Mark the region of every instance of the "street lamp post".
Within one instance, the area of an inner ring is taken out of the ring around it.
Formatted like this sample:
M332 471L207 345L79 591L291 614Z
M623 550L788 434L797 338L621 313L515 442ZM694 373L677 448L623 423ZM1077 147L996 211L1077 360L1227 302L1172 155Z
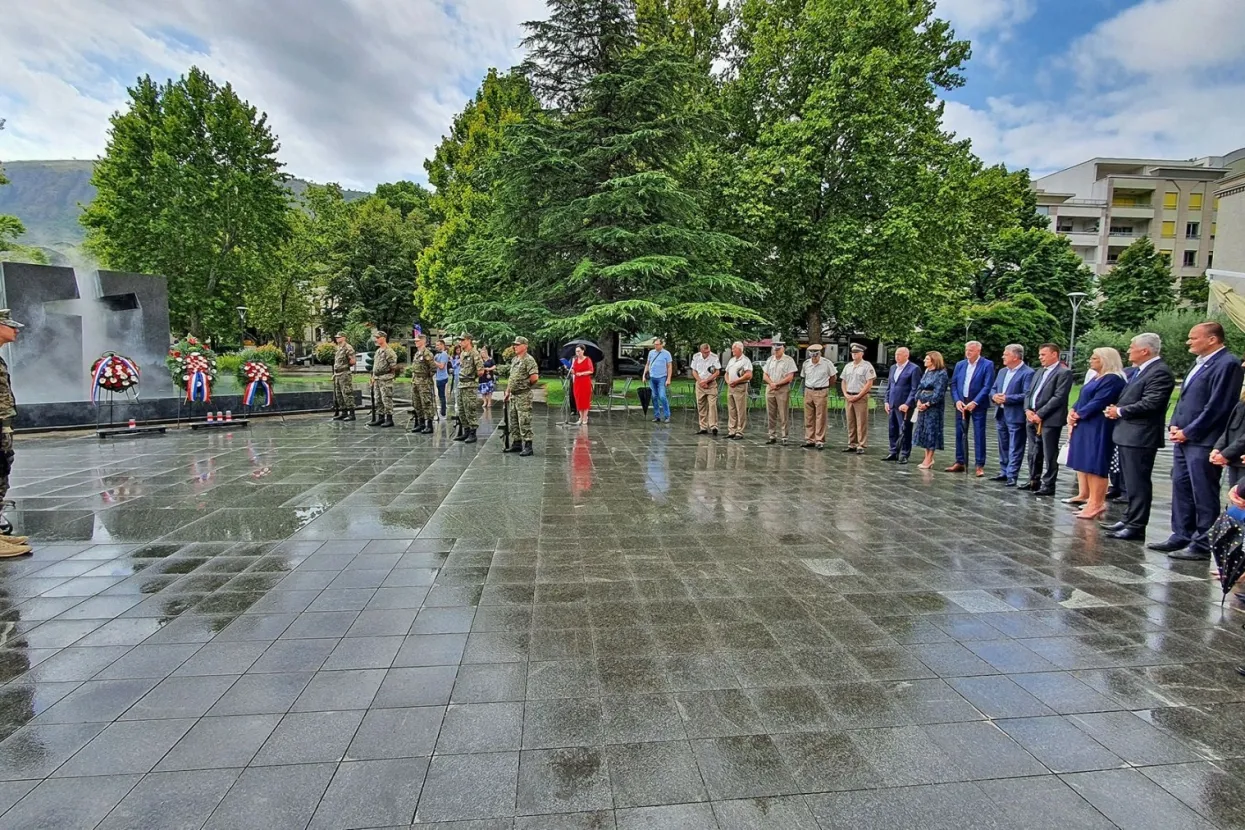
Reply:
M1086 292L1072 292L1067 295L1072 308L1071 332L1069 346L1069 368L1074 367L1075 338L1076 330L1076 320L1079 307L1088 296Z
M237 311L240 321L240 331L239 350L244 349L245 329L245 325L248 308L245 306L238 306L235 310Z
M969 334L970 325L972 321L973 321L971 317L966 317L965 324L965 340L967 341Z

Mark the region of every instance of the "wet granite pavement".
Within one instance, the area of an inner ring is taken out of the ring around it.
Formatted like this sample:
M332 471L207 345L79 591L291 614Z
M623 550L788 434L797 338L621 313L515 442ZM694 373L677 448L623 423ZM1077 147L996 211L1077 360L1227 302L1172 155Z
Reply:
M106 443L83 437L19 438L13 519L38 547L34 557L0 563L0 828L143 830L450 828L457 830L631 828L1196 828L1245 826L1245 683L1232 669L1245 655L1245 613L1220 604L1204 563L1174 564L1131 543L1107 542L1063 505L971 478L882 463L880 448L861 456L762 445L755 422L746 443L699 437L680 413L669 427L619 413L579 431L538 412L537 457L501 456L498 435L475 446L315 419ZM1159 502L1152 537L1164 537L1168 505Z

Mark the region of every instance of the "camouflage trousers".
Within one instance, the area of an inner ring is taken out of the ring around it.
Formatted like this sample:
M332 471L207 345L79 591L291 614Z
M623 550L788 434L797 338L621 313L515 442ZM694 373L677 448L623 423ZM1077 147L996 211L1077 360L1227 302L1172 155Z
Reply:
M514 437L526 442L534 441L534 434L532 424L532 397L530 392L512 394L508 403L511 427Z
M464 428L475 428L479 427L481 406L477 383L468 383L460 381L457 387L455 405L457 414L460 422Z
M394 379L391 377L375 378L375 391L377 411L378 415L387 416L393 416Z
M0 455L3 459L0 463L0 469L3 473L0 477L0 502L5 499L9 490L10 472L14 458L13 435L12 427L6 422L0 430Z
M413 412L417 418L426 419L431 419L435 417L436 411L433 394L433 380L414 378L412 382L411 394Z
M333 373L334 408L341 411L355 411L355 406L353 381L350 371Z

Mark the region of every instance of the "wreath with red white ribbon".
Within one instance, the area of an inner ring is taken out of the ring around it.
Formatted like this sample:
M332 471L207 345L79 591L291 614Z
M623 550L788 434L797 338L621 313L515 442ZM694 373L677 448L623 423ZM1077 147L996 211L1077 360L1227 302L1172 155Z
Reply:
M97 404L101 390L113 393L131 394L137 399L140 370L137 364L131 359L113 352L107 352L92 365L91 402Z

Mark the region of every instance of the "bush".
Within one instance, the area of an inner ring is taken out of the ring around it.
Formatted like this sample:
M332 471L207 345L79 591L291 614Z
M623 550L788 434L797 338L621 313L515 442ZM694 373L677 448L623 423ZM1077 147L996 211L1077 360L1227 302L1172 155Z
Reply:
M229 376L236 375L243 362L242 354L238 353L227 354L219 355L217 359L217 366L218 370L222 376Z
M1164 312L1153 317L1144 324L1141 331L1152 332L1160 336L1163 344L1162 356L1177 377L1183 377L1193 365L1195 358L1185 346L1189 330L1199 323L1214 319L1223 325L1227 336L1226 346L1230 352L1240 357L1245 349L1245 334L1223 314L1208 316L1205 312L1194 310Z
M314 359L317 364L324 365L330 365L333 363L336 347L335 343L331 342L325 342L317 345L314 350Z

